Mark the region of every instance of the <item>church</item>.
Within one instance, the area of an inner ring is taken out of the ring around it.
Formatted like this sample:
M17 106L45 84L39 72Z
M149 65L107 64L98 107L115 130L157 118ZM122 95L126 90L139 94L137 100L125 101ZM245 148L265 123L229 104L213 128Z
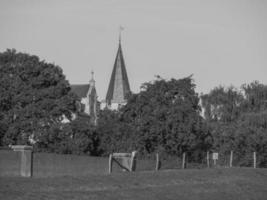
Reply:
M121 40L119 37L119 43L117 52L108 88L106 98L100 102L97 99L97 94L95 86L94 73L91 73L91 78L87 84L81 84L71 85L71 91L75 93L80 99L80 102L78 102L78 111L85 114L89 115L93 123L96 124L97 122L98 113L99 109L105 109L118 110L122 106L126 104L128 98L131 93L129 82L122 50Z

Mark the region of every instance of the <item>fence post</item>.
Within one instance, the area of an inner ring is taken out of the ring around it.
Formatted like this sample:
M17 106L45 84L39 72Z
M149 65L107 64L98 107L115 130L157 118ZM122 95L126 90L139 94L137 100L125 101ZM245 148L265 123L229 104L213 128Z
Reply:
M159 169L159 153L156 153L156 169L154 170L158 171Z
M232 167L233 155L233 151L231 151L230 154L230 169Z
M32 177L33 173L33 148L32 146L22 145L14 145L10 147L15 151L19 151L21 155L20 154L21 159L20 164L20 175L24 177Z
M256 152L253 152L253 157L254 163L253 167L256 168Z
M209 151L207 151L207 167L209 168L210 167L209 158Z
M133 172L131 171L135 171L136 165L136 155L137 151L133 151L131 157L130 171Z
M182 158L182 169L185 169L185 161L186 153L184 151Z
M109 157L109 173L112 173L112 161L113 157L112 159L112 154L110 154Z

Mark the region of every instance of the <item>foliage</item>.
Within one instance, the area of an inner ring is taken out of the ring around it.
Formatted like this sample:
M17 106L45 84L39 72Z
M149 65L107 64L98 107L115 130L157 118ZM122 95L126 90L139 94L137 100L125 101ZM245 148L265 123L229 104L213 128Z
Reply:
M213 146L213 150L224 152L232 150L241 157L254 151L258 152L259 165L266 165L267 159L267 86L256 82L242 85L241 90L231 87L228 88L218 87L214 89L208 94L202 95L202 105L204 109L205 117L214 141Z
M240 91L239 91L232 86L228 88L224 88L221 86L215 88L208 94L202 95L201 100L202 98L202 105L204 108L204 115L206 120L211 121L218 121L226 123L234 121L239 117L240 112L239 108L244 99Z
M109 153L123 151L127 152L131 151L136 148L135 147L134 145L136 141L134 138L134 130L129 123L124 123L120 118L121 112L109 110L109 109L100 110L98 124L97 128L97 132L100 139L99 148L99 153L103 155L108 155Z
M72 114L75 110L75 104L76 98L70 91L70 87L64 76L60 67L39 60L38 56L33 56L23 53L18 53L14 50L8 50L0 54L0 101L1 123L8 127L2 139L3 144L25 144L29 143L29 138L33 138L33 141L42 142L51 136L51 130L59 130L62 118L64 115L70 120Z
M201 100L204 116L202 118L199 97L195 90L195 85L191 76L181 79L164 80L158 76L156 80L142 85L141 92L130 96L127 104L117 111L105 110L100 111L97 127L91 125L89 116L76 113L77 96L70 92L70 86L62 72L61 68L52 64L40 61L38 57L22 53L18 53L14 50L8 50L0 54L0 145L19 144L27 144L31 142L35 147L37 151L47 151L61 153L100 155L106 155L112 152L137 150L141 154L146 155L156 152L169 155L175 155L190 151L198 153L211 149L222 152L233 150L239 155L243 155L249 152L255 151L259 153L259 165L266 165L267 159L267 86L255 81L249 84L245 84L239 89L232 86L227 88L220 86L213 89L210 93L201 95ZM70 123L61 123L64 118L68 119Z
M243 111L246 112L257 112L265 110L267 110L267 85L260 84L260 83L256 81L249 84L246 84L242 85L241 89L243 90L244 94L245 101L242 106Z
M50 128L49 133L49 137L44 137L41 141L37 143L37 149L41 151L46 151L59 153L70 154L84 154L95 155L97 154L98 138L95 129L92 125L88 116L84 116L78 115L75 119L69 123L63 124L60 126L54 126Z
M104 111L100 117L99 122L99 132L101 132L102 147L104 151L127 150L137 150L142 154L149 154L155 152L163 151L169 154L174 154L181 153L188 150L208 148L209 140L208 134L205 130L205 123L200 115L199 99L197 94L194 89L195 87L191 77L178 80L172 79L168 81L159 78L153 82L143 84L141 93L132 95L129 99L127 104L119 112Z

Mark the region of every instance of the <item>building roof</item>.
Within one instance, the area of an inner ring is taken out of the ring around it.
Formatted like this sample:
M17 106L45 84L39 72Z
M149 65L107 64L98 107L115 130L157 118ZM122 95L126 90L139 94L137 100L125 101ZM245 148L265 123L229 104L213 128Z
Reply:
M113 103L111 102L118 103L122 103L126 101L128 96L130 93L130 87L128 78L127 74L124 60L121 46L121 42L119 42L119 45L112 73L107 93L106 98L106 102L109 104Z
M76 85L71 85L71 91L75 93L79 98L83 98L86 97L90 86L90 84L74 84Z

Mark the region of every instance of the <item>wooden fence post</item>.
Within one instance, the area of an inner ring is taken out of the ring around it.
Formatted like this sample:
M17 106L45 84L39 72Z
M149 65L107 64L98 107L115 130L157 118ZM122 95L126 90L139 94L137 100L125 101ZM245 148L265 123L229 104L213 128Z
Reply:
M253 161L254 159L253 167L256 168L256 152L253 152Z
M233 155L233 151L231 151L230 154L230 169L232 167Z
M207 167L209 168L210 167L209 158L209 151L207 151Z
M182 158L182 169L185 169L185 161L186 153L184 151Z
M131 155L131 159L130 170L131 172L135 170L136 164L136 155L137 151L133 151Z
M109 173L112 173L112 161L113 157L112 159L112 154L110 154L109 157Z
M159 169L159 153L156 153L156 166L155 170L158 171Z

